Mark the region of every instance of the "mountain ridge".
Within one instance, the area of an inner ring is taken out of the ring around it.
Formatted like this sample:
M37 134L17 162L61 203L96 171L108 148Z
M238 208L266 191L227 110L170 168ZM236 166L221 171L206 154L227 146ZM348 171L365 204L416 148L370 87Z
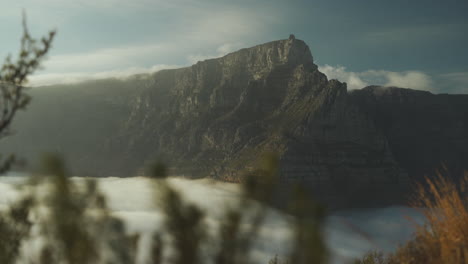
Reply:
M208 177L228 181L241 181L245 171L252 170L262 153L275 152L279 155L281 180L287 185L300 182L331 207L358 207L402 203L411 181L421 170L410 167L411 159L404 156L407 137L392 137L393 130L383 126L378 120L382 116L393 115L392 108L378 105L393 104L409 94L398 89L373 87L348 93L345 83L329 79L314 65L312 53L306 43L290 35L289 39L270 42L228 54L220 58L205 60L188 67L161 71L138 78L122 80L108 80L72 85L67 89L32 90L33 102L29 111L21 114L14 125L19 132L0 144L3 149L31 158L45 150L61 153L70 161L72 170L81 175L122 176L141 174L145 167L156 159L161 159L171 166L174 174L196 177ZM456 131L462 136L466 117L444 110L442 115L453 115L452 123L462 122L462 128ZM410 126L410 120L400 124L408 128L407 135L420 128ZM424 100L418 92L409 104ZM467 164L463 151L457 163ZM371 97L375 93L381 93L381 97ZM439 155L431 158L435 164ZM417 166L428 165L420 161ZM441 109L450 106L441 104ZM397 108L407 104L397 104ZM417 149L409 153L419 153Z

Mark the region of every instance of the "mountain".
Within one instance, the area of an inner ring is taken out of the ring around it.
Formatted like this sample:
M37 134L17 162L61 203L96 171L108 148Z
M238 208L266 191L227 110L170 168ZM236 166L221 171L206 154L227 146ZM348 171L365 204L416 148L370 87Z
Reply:
M127 176L140 174L147 165L160 158L170 165L174 174L195 177L210 177L221 180L238 182L242 180L242 175L254 167L262 153L275 151L280 157L281 180L285 186L299 182L332 207L378 206L403 202L412 179L419 179L420 175L443 161L460 169L467 164L466 146L468 137L467 123L468 97L456 95L435 95L425 92L397 88L369 87L349 93L345 83L329 79L318 70L307 44L291 35L289 39L276 41L237 51L221 58L206 60L189 67L136 76L123 80L112 79L92 81L71 85L61 85L31 89L32 102L30 109L18 116L14 124L17 134L6 139L0 146L3 152L15 152L33 162L44 151L58 152L65 156L75 174L95 176ZM442 155L432 153L444 149Z
M434 175L437 170L445 171L444 166L448 171L449 176L460 176L468 167L468 95L457 95L441 94L435 95L429 92L391 87L370 86L359 90L353 91L350 96L360 108L371 116L373 122L384 135L397 162L415 181L423 181L423 177Z

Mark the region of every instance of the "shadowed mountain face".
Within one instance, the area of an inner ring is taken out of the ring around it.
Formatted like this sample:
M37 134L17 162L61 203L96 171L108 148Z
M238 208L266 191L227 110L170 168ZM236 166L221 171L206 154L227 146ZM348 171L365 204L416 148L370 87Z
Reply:
M434 175L437 170L445 171L444 166L451 176L460 176L468 167L468 95L453 95L443 94L435 95L428 92L391 87L370 86L363 89L352 92L350 96L360 108L364 112L368 113L378 128L384 135L388 142L393 155L400 166L405 169L414 180L422 181L424 176Z
M27 112L21 114L14 125L18 133L1 143L2 152L14 152L33 161L43 151L61 152L68 160L74 173L79 175L128 176L141 173L143 168L156 159L166 161L173 169L174 174L196 177L209 177L230 181L240 181L244 172L253 168L263 152L274 152L280 155L281 179L285 186L299 182L332 207L376 206L402 202L411 177L416 177L441 160L447 159L447 164L459 168L467 164L466 146L468 138L467 127L468 98L463 96L447 96L394 88L370 87L348 94L344 83L329 79L318 71L308 46L292 36L288 39L272 42L235 52L218 59L207 60L186 68L162 71L149 75L140 75L124 80L102 80L73 85L44 87L32 89L33 102ZM443 153L439 155L428 153L443 148ZM429 134L419 130L432 129ZM429 107L430 115L423 111Z

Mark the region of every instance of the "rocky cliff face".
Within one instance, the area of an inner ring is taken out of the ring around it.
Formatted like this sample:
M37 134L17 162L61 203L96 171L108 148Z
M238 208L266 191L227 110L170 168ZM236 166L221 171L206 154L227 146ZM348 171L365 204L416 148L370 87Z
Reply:
M376 88L367 88L362 91L348 94L346 84L331 80L318 71L308 46L292 36L288 39L271 42L229 54L221 58L202 61L190 67L172 70L165 70L149 75L136 76L125 81L105 80L66 87L52 87L33 90L36 106L19 118L16 126L20 134L3 143L3 148L31 157L45 150L61 152L66 156L77 174L127 176L142 172L143 168L156 159L163 159L172 167L175 174L196 177L209 177L230 181L240 181L244 172L251 170L262 153L275 151L280 157L281 180L284 186L298 182L307 187L320 199L333 207L376 206L402 202L410 181L407 172L414 173L408 165L412 160L404 158L406 149L401 147L415 134L411 119L399 119L407 111L420 111L410 107L412 103L432 95L424 93L405 96L408 104L399 104L402 99L393 93L381 92ZM466 115L462 119L457 116L447 121L446 135L455 125L460 140L466 140ZM466 109L466 98L456 97L460 108ZM383 116L389 116L392 121L390 129ZM28 140L24 151L17 151L26 144L24 140ZM419 114L414 113L414 118L419 118ZM434 140L439 135L433 132ZM435 112L446 106L442 105Z
M368 197L375 197L375 203L396 201L409 181L391 154L386 139L377 129L371 119L349 100L345 84L329 79L318 71L308 47L303 41L291 38L244 49L221 58L204 61L184 69L161 71L153 76L151 88L145 90L136 98L128 121L115 139L110 139L110 146L121 144L118 148L125 156L125 162L121 162L121 155L116 155L113 164L141 166L158 157L164 157L173 166L175 173L200 177L207 176L222 180L239 181L245 171L251 169L263 152L277 152L281 158L281 177L285 183L304 182L319 197L335 205L348 206L359 204L373 205L374 201ZM125 171L125 167L116 167L114 173ZM132 139L120 144L120 138Z

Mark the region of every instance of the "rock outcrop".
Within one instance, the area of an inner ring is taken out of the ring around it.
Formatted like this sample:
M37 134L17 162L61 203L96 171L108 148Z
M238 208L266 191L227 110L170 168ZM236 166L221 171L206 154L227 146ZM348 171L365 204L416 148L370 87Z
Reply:
M37 99L31 110L19 118L17 125L19 134L3 143L4 149L31 157L45 150L61 152L66 156L77 174L128 176L140 173L152 160L161 159L171 165L174 174L195 177L208 177L228 181L240 181L244 172L253 168L263 152L276 152L280 157L281 180L285 186L299 182L310 189L318 198L334 207L378 206L403 202L410 182L408 174L421 172L412 167L405 146L412 136L420 133L411 118L419 118L420 108L412 107L422 101L421 108L434 102L425 98L430 97L437 102L450 99L450 105L457 103L465 114L453 114L452 110L444 110L448 105L442 103L426 121L443 119L447 138L457 137L452 143L466 141L466 113L467 97L437 96L423 92L401 92L405 99L400 99L398 89L372 87L348 94L346 84L328 78L318 70L308 46L291 35L289 39L276 41L237 51L221 58L206 60L185 68L161 71L153 74L136 76L127 80L104 80L63 87L46 87L34 89L32 96ZM440 142L436 130L421 142ZM448 158L457 159L460 152L453 152L451 145L446 148ZM418 169L427 163L414 163ZM465 156L455 162L466 162ZM408 148L419 148L417 143Z

